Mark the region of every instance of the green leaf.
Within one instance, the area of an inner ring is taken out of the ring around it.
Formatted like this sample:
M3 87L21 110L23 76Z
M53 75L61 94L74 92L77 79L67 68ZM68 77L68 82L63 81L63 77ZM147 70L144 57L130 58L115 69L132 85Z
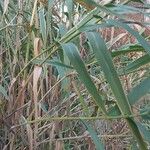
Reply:
M150 142L150 130L147 129L146 126L145 127L142 123L136 122L137 125L145 140L149 142Z
M66 44L62 44L62 47L64 51L67 55L71 63L76 70L78 74L80 79L84 84L87 89L94 99L97 105L100 107L104 114L106 114L106 111L104 103L95 86L93 82L86 69L84 64L79 55L77 47L72 43L68 43Z
M141 130L137 127L139 127L137 123L135 123L135 121L131 118L127 118L127 122L130 128L134 134L137 141L139 145L139 149L143 150L147 150L147 143L144 141L142 136L139 130Z
M46 24L44 10L44 6L41 6L40 11L39 9L39 14L40 26L40 30L42 35L43 41L44 42L46 42L47 36L46 30L47 32L46 28Z
M113 106L108 110L108 115L111 116L117 116L121 115L121 113L117 105Z
M122 114L129 115L131 115L131 112L129 103L121 85L119 78L113 64L111 56L109 52L106 47L104 40L101 37L99 33L95 32L89 32L91 33L87 33L87 36L90 44L100 65L105 75L105 77L111 88L116 98L117 103L120 110ZM139 145L140 149L147 150L146 145L133 119L129 118L126 118L126 120L137 141Z
M96 150L104 150L104 145L103 144L97 135L97 134L93 128L92 128L90 124L89 126L89 122L88 124L85 120L81 120L83 124L86 128L90 135L95 145Z
M107 14L111 15L115 15L120 18L124 18L124 16L120 14L115 12L116 11L112 11L106 7L108 3L109 6L110 2L111 1L107 2L106 1L106 0L105 1L105 3L104 3L106 6L103 5L98 3L98 2L93 1L95 0L74 0L76 1L83 5L88 9L90 9L90 10L95 8L95 7L99 9L101 11L106 13Z
M61 37L63 37L67 32L67 30L64 24L60 23L59 25L58 23L59 32Z
M148 54L150 55L150 48L149 50L150 44L143 38L145 37L143 37L136 31L128 26L127 24L123 23L120 22L115 20L110 19L106 21L108 22L107 23L110 25L111 25L124 28L126 30L138 40L138 41Z
M127 5L118 4L113 6L116 6L114 7L113 7L110 9L118 13L123 14L127 14L128 11L128 14L132 14L130 13L134 14L135 12L135 14L139 13L144 14L144 11L142 9L138 8L134 7L136 6L133 6L129 5L131 6Z
M150 104L148 105L147 105L143 108L140 110L140 112L142 119L146 120L150 120ZM144 114L144 115L143 116L143 114Z
M131 105L135 104L137 101L147 93L150 92L150 77L149 77L145 79L139 84L130 91L128 95L128 99L130 104Z
M88 32L90 33L86 33L90 44L100 65L105 75L105 77L111 88L113 92L115 97L116 97L117 103L119 108L123 115L124 114L130 114L130 108L129 104L125 95L120 81L114 66L112 60L111 56L107 49L104 41L100 35L99 33L93 32Z
M85 32L92 31L96 29L100 29L101 27L101 29L109 27L111 27L113 26L108 24L108 23L94 24L94 26L92 21L92 24L87 24L85 25L80 28L79 29L80 32Z
M144 51L143 47L139 45L135 44L127 44L129 45L125 45L119 48L119 50L112 51L111 53L112 57L114 57L125 54L132 52L137 52Z
M0 94L2 94L8 101L9 98L6 90L1 84L0 87Z
M150 56L147 54L145 55L130 63L124 68L124 73L129 73L137 69L146 64L150 63Z
M72 20L73 10L73 0L66 0L66 5L68 9L69 19L72 24Z
M70 69L73 69L73 67L62 63L57 60L51 60L53 59L50 60L48 59L43 63L47 65L57 66ZM44 59L36 59L32 62L35 64L39 64L40 65L43 60Z

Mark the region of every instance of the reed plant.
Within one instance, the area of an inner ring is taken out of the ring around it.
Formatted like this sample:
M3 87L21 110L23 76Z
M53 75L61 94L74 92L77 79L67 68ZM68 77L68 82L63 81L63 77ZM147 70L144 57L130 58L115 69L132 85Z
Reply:
M0 149L28 149L33 150L44 149L42 150L53 149L57 150L66 149L95 149L99 150L108 149L138 149L145 150L149 149L150 143L150 124L149 120L150 108L150 63L149 22L131 19L130 15L149 17L147 11L150 7L145 1L137 0L136 5L132 5L132 0L120 1L110 0L104 1L82 0L35 0L31 1L27 0L4 0L0 2L0 104Z

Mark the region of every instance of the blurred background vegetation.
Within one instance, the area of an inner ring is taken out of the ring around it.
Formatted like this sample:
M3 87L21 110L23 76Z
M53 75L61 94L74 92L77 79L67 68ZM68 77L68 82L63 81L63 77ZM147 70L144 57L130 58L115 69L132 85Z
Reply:
M150 44L149 40L150 26L149 18L150 2L143 0L75 0L1 0L0 3L0 149L5 150L50 150L95 150L137 150L139 149L144 150L149 149L150 145Z

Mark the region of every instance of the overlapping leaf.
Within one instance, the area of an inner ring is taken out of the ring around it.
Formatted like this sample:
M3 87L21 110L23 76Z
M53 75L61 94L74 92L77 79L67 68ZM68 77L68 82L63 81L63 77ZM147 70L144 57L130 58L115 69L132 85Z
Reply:
M104 104L104 103L95 86L87 71L83 62L80 57L76 46L72 43L68 43L66 44L62 44L62 47L65 52L70 60L71 63L76 70L78 74L80 79L84 84L89 92L93 97L98 106L100 107L104 114L106 114L106 110Z
M106 47L104 40L100 37L99 33L94 32L90 32L86 34L88 35L87 36L91 46L100 65L110 86L115 96L119 107L121 112L124 114L130 114L130 108L126 97L124 93L123 89L116 71L113 64L111 56Z

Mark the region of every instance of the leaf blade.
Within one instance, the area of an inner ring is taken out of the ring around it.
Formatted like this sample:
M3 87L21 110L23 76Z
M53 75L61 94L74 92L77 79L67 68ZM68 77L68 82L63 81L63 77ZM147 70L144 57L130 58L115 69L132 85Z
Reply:
M104 145L103 144L97 135L97 134L91 126L92 125L88 125L90 124L85 121L85 120L81 120L83 124L86 128L88 132L89 132L94 143L96 148L96 150L104 150Z
M139 84L135 87L128 93L128 97L130 105L132 105L136 103L139 99L147 93L150 92L150 78L149 77L145 79Z
M116 71L115 70L110 53L108 52L104 41L99 34L100 33L92 32L88 32L87 34L86 32L89 41L94 52L97 60L101 67L109 84L110 85L113 92L116 98L119 108L123 115L124 114L129 114L131 113L129 104L128 103L127 99L125 95L120 81Z
M104 114L106 114L106 111L104 103L95 86L87 71L83 62L80 57L76 46L72 43L68 43L66 44L62 44L62 47L65 52L70 60L70 61L76 70L78 74L80 79L84 84L87 89L94 99L97 105L100 107Z

